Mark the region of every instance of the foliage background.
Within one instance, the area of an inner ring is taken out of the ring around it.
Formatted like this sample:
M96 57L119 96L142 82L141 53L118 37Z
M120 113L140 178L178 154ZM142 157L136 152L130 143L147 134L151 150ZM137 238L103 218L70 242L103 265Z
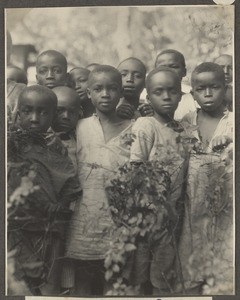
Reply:
M70 67L75 66L85 66L93 62L109 64L116 66L123 59L130 56L135 56L142 60L149 70L153 68L156 55L162 50L168 48L176 49L183 53L186 59L188 73L185 82L189 80L189 75L196 64L205 61L211 61L220 54L225 53L232 54L234 15L234 6L152 6L124 7L110 6L107 7L36 8L32 9L7 9L7 27L11 32L14 44L33 44L39 52L49 49L56 49L66 55Z

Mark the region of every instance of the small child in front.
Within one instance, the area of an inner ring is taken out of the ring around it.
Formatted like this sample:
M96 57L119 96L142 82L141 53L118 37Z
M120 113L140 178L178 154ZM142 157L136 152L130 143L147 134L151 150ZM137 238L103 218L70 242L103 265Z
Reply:
M8 227L8 250L17 249L16 259L20 267L20 273L22 277L28 285L30 290L33 295L57 295L60 291L60 282L59 273L63 251L63 247L65 235L65 228L71 214L69 207L70 203L78 198L80 191L79 183L70 159L53 145L49 146L46 139L47 131L51 125L57 109L57 97L50 89L38 85L34 85L26 88L19 96L18 110L19 120L19 130L14 132L10 130L8 138L8 160L9 164L8 175L8 191L9 197L15 193L24 178L32 172L31 180L38 189L26 195L24 204L21 204L9 211ZM35 268L30 267L35 264Z
M178 134L171 126L174 113L181 98L181 79L173 70L167 67L159 67L150 72L146 79L147 97L153 108L155 114L151 117L142 117L138 118L133 126L132 131L136 138L132 143L130 161L137 167L139 164L154 160L165 161L168 159L167 152L174 153L174 158L171 165L168 166L171 179L170 203L174 209L181 197L184 178L185 154L179 152L176 138ZM142 254L136 254L136 260L134 264L133 276L132 280L134 285L141 285L143 292L145 283L150 281L153 290L153 294L163 294L170 293L169 286L171 286L173 264L175 257L175 248L174 250L171 234L163 227L161 237L154 243L147 243L143 246L137 245L137 253L143 251Z
M67 61L65 56L59 52L55 50L47 50L43 52L37 57L36 66L36 79L38 84L44 86L45 86L51 89L57 86L62 86L67 85L68 80L67 65Z
M129 157L129 151L122 137L131 132L131 121L119 117L116 112L116 107L122 95L122 82L121 75L115 68L105 65L99 65L90 74L88 80L88 95L96 109L96 114L91 117L80 120L76 128L77 146L78 174L83 191L83 195L77 203L70 227L68 236L66 256L71 259L76 272L74 295L102 295L104 292L105 281L104 276L104 259L111 240L111 234L114 227L108 207L108 202L105 190L105 178L109 176L121 165L128 161Z

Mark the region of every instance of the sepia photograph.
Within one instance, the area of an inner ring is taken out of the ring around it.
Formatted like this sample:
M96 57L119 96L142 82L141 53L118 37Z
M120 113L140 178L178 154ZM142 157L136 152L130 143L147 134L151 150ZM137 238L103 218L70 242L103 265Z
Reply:
M50 300L75 297L149 297L160 300L170 299L207 300L213 298L207 296L235 294L235 142L234 10L234 5L157 5L102 6L4 8L5 32L5 103L6 183L5 294L9 296L28 296L25 300Z

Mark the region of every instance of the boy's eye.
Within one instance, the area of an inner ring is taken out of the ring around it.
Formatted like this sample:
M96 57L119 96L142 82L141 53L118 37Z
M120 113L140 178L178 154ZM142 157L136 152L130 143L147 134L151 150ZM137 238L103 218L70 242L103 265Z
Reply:
M171 65L170 68L173 68L176 69L180 67L177 65Z
M62 108L57 108L57 113L60 114L64 112L64 109Z
M124 72L125 73L121 73L122 77L124 77L128 74Z
M47 73L47 69L45 68L43 69L39 69L38 73L43 75L43 74Z
M60 68L54 68L53 71L55 74L59 74L62 73L62 69Z
M24 109L23 108L22 113L27 115L28 113L29 115L30 111L29 109Z
M162 90L157 90L152 93L158 96L160 96L162 94Z
M43 116L47 115L49 113L47 111L43 110L41 112L40 110L40 115Z
M134 77L137 79L140 79L144 77L140 74L138 73L137 73L133 75L135 76Z

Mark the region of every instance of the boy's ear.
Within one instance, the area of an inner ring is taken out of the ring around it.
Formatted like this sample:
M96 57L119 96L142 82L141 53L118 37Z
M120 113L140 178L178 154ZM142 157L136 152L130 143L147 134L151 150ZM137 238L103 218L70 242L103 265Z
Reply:
M147 102L150 103L151 103L151 101L148 94L147 93L146 98Z
M88 87L86 90L88 98L91 99L90 93L90 89Z
M183 70L183 77L185 77L187 73L187 71L185 67Z

